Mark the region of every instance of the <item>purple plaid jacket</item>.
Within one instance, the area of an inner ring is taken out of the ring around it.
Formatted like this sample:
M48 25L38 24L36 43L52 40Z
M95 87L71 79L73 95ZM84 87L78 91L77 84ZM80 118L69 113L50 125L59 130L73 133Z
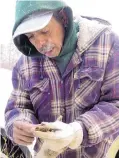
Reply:
M59 115L63 115L63 122L70 123L76 121L82 124L84 135L83 141L79 149L75 150L68 149L62 154L57 157L60 158L106 158L107 151L113 141L119 132L119 84L119 39L107 26L86 20L81 19L80 24L80 31L78 34L77 48L62 77L61 76L53 60L46 57L44 58L34 58L22 56L16 64L13 70L13 75L12 79L13 85L13 90L7 104L5 112L6 128L7 135L12 139L12 132L13 122L16 120L24 120L35 124L40 123L43 121L55 121ZM37 153L40 146L40 141L37 141L36 146Z

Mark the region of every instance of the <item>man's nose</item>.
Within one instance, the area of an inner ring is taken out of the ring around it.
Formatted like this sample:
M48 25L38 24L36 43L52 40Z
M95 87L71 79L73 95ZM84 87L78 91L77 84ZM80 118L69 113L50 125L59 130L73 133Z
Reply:
M46 42L43 40L36 40L35 43L35 45L38 50L42 48L43 46L43 44L44 46Z
M37 50L41 49L46 43L46 39L44 38L42 38L36 37L34 42L35 44L35 48L36 46Z

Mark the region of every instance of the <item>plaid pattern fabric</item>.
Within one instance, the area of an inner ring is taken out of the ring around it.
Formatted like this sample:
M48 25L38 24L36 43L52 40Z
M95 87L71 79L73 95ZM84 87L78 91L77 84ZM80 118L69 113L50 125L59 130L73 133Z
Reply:
M78 44L76 51L67 67L66 71L64 72L63 76L61 76L53 60L46 57L41 60L43 60L42 64L40 58L33 58L22 56L14 68L13 73L13 85L14 89L8 101L6 109L6 130L8 135L12 139L12 128L13 121L17 120L21 120L28 121L34 123L40 123L43 121L55 121L58 116L61 115L63 116L63 122L69 123L75 121L79 122L83 126L84 138L80 148L76 150L72 150L68 149L62 154L58 158L106 158L106 153L110 145L113 141L115 136L118 135L119 127L118 121L119 121L119 76L119 39L114 34L107 30L101 32L98 36L89 42L89 46L85 45L85 50L81 52ZM37 141L36 147L38 152L39 145ZM44 76L41 80L41 73Z

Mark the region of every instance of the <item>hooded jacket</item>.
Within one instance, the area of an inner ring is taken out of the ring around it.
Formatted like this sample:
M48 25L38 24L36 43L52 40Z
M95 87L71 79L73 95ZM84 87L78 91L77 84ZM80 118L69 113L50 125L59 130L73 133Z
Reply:
M14 89L8 101L5 112L6 122L6 134L13 140L13 122L16 120L23 120L35 124L40 123L43 121L55 121L59 115L63 115L63 122L70 123L74 121L74 120L78 122L82 125L84 136L81 148L74 150L68 149L57 158L73 158L106 158L107 151L114 140L118 136L119 126L118 122L119 118L119 111L118 107L119 103L119 78L118 80L119 72L119 39L111 30L105 21L83 17L79 17L76 21L79 25L79 31L77 34L77 45L72 57L65 70L62 76L59 73L58 69L53 61L46 57L42 58L43 62L37 57L30 57L22 56L14 67L12 80ZM38 152L42 143L38 139L34 150Z

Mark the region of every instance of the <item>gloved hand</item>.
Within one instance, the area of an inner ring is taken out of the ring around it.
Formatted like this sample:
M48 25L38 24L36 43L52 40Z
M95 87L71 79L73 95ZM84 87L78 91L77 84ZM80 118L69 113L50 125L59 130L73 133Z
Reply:
M68 124L62 122L57 120L57 121L49 123L47 122L42 122L42 124L38 125L33 132L34 134L34 136L39 137L39 138L44 140L44 145L43 143L44 149L42 147L41 151L44 150L46 151L46 149L52 152L54 152L54 155L57 154L55 155L59 154L65 150L69 147L69 148L74 149L78 148L82 142L83 136L83 131L81 126L80 123L76 122L75 122Z
M60 154L66 150L66 148L64 148L58 151L51 150L50 147L50 146L52 142L49 140L45 140L42 145L40 151L36 154L34 158L55 158Z

